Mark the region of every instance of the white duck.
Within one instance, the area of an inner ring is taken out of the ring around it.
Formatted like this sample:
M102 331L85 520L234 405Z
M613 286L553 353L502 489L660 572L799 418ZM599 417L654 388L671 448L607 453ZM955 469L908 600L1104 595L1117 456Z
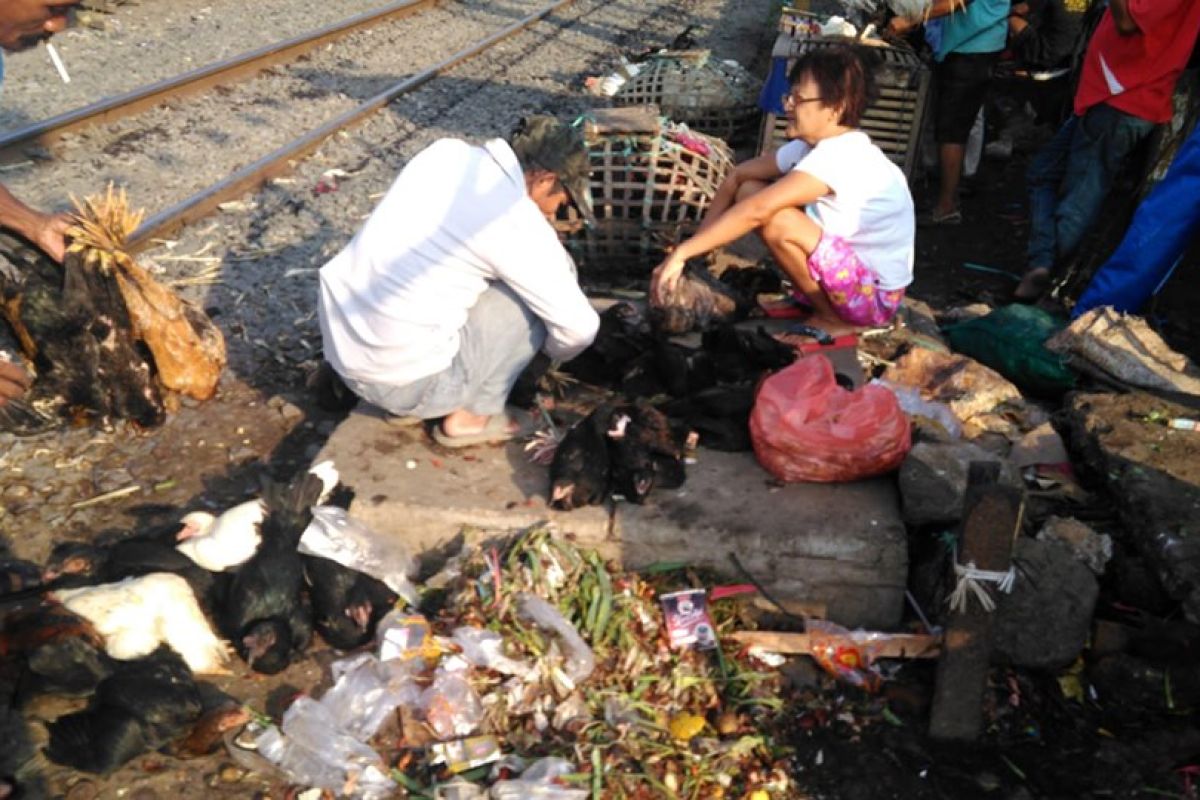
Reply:
M217 638L202 611L191 588L183 578L171 573L152 573L114 583L53 591L50 596L72 612L88 620L103 638L108 655L121 661L144 657L164 643L179 654L195 674L225 674L230 645Z
M261 541L260 527L266 510L260 499L254 499L230 508L218 516L203 511L191 512L181 519L182 527L176 538L179 543L176 548L199 566L210 571L219 572L244 563L256 552ZM308 470L322 480L323 490L317 504L324 504L340 479L332 461L322 461Z

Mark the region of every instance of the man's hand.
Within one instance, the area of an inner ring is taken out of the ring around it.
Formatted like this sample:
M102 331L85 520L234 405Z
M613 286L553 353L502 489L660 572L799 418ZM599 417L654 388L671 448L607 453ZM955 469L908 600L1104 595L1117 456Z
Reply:
M7 50L19 50L35 44L43 37L63 30L67 24L67 15L69 8L78 4L79 0L6 0L0 4L0 46Z
M31 239L40 249L57 262L62 263L65 253L65 233L72 224L72 218L66 214L58 214L39 214L39 223Z
M906 18L899 16L891 17L887 25L887 31L897 36L901 36L905 35L914 28L917 27L918 23L911 21Z
M9 400L18 398L24 394L31 384L31 380L29 375L22 366L0 357L0 407L4 406Z
M658 305L665 304L669 295L673 292L685 265L685 259L678 255L678 251L673 251L656 267L652 274L650 289L651 300Z

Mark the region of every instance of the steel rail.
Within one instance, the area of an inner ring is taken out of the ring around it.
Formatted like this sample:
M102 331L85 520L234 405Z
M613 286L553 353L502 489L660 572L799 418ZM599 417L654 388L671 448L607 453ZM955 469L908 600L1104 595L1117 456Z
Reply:
M356 108L344 113L286 145L242 168L223 180L165 210L151 216L129 237L128 246L133 252L142 249L153 239L167 237L180 227L209 215L220 204L239 197L292 170L293 162L310 154L331 136L362 121L400 96L416 89L437 76L530 26L575 0L557 0L552 3L473 45L454 54L442 61L397 83L366 101Z
M81 107L0 135L0 162L11 163L26 158L21 151L33 145L49 146L66 134L95 125L108 123L137 114L172 100L186 97L257 74L275 65L288 62L323 45L382 22L409 16L439 4L445 0L401 0L387 6L363 13L298 36L237 55L221 61Z

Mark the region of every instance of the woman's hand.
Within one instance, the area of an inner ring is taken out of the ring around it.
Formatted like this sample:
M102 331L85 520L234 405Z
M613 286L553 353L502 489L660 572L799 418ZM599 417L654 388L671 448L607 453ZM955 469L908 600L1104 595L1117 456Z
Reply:
M673 250L667 256L653 271L650 286L650 294L652 303L659 305L665 304L668 296L673 292L683 270L686 260L680 255L678 250Z

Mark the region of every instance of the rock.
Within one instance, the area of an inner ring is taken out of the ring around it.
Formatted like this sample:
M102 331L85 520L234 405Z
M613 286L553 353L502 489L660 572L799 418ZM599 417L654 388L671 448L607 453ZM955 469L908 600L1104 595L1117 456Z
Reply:
M105 493L126 487L134 482L133 478L129 471L122 468L110 469L96 468L95 484L97 493Z
M1056 542L1040 541L1022 537L1017 542L1013 557L1017 575L1011 594L1000 597L993 629L993 660L1026 668L1055 669L1071 664L1081 653L1087 641L1099 589L1097 578L1066 546Z
M305 417L304 411L294 404L289 402L286 402L279 407L279 412L284 421L289 424L295 424Z
M1016 467L1020 468L1040 464L1057 464L1069 462L1069 456L1062 439L1048 422L1040 425L1027 433L1013 445L1009 458Z
M1064 419L1072 450L1081 454L1088 472L1107 484L1129 536L1129 545L1150 564L1167 594L1182 605L1183 612L1191 622L1200 622L1200 512L1200 433L1168 429L1151 421L1165 417L1194 416L1196 412L1145 393L1122 394L1073 394L1067 397Z
M918 526L938 523L951 524L961 520L969 466L972 461L1003 461L999 457L969 442L956 442L944 443L922 442L915 445L909 453L899 471L899 483L904 521L909 525ZM1004 462L1001 472L1001 483L1023 489L1023 482L1016 469Z
M1194 662L1165 665L1156 663L1124 653L1117 653L1099 660L1088 668L1087 676L1098 696L1099 701L1107 707L1116 706L1127 708L1135 713L1149 711L1168 712L1183 708L1195 707L1200 701L1200 670ZM1169 686L1170 692L1163 690Z
M1083 563L1097 575L1102 575L1113 554L1113 544L1110 536L1097 533L1084 523L1074 519L1052 516L1046 521L1036 537L1040 541L1055 541L1066 545L1077 559Z
M22 483L14 483L3 490L3 495L4 500L12 502L18 502L26 500L32 496L33 492L31 488L27 485Z

